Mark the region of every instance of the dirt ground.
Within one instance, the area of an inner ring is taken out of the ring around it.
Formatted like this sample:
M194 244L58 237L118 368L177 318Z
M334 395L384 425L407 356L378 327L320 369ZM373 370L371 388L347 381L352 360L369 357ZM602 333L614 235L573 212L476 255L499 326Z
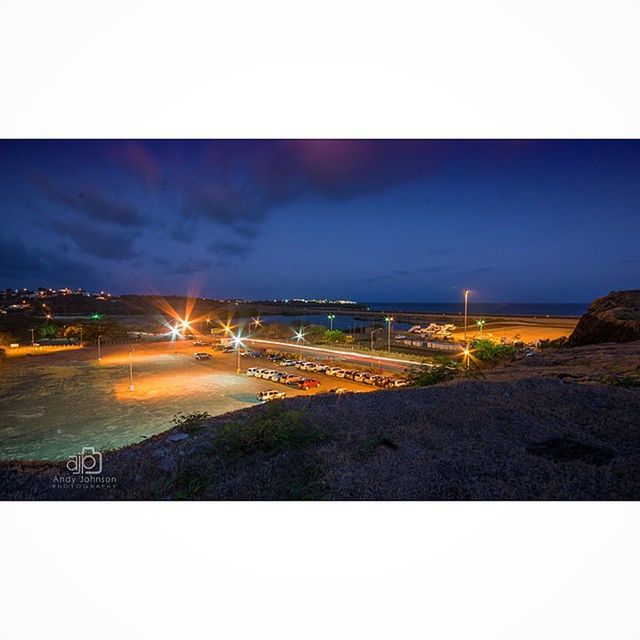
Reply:
M481 332L475 322L469 322L467 336L470 340L479 337L484 337L499 340L504 337L511 341L518 340L529 343L547 339L553 340L562 337L569 336L577 324L578 319L558 319L548 318L518 320L514 319L507 321L494 321L488 320L484 325ZM453 332L454 340L464 340L464 330L457 330Z
M300 391L264 380L236 374L236 356L210 350L213 360L195 361L194 352L206 350L186 342L178 343L177 354L171 342L102 347L102 360L98 363L96 347L81 349L57 349L41 357L15 357L0 366L0 459L62 459L88 446L103 451L134 443L171 427L172 418L179 413L207 412L216 415L258 404L257 391L275 388L285 390L288 397L313 395L317 390ZM320 392L339 386L355 391L371 391L372 387L346 380L338 380L321 375L312 375L321 381ZM278 368L262 359L241 359L242 371L251 366ZM133 347L133 391L129 390L129 350Z

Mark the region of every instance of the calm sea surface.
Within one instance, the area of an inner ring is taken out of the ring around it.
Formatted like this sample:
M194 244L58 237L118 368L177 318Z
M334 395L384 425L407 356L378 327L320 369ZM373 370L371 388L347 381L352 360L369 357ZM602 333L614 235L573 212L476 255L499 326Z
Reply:
M468 311L472 315L516 315L541 317L550 316L581 316L588 307L588 303L549 304L539 303L480 303L474 304L470 302ZM410 311L449 314L463 314L463 305L454 303L419 303L393 302L391 303L364 303L372 310L377 310L381 312L380 321L375 322L382 327L382 312ZM263 323L280 323L301 326L317 324L329 327L330 323L326 314L310 314L297 316L283 315L272 315L263 317ZM365 320L357 319L357 312L355 316L349 315L336 315L333 324L334 329L346 330L372 324L372 319ZM409 323L395 322L394 326L399 329L410 327Z

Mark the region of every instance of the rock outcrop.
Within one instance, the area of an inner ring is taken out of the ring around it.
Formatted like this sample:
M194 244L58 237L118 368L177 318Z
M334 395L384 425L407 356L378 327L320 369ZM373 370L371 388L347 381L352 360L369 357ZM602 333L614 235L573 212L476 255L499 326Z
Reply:
M594 301L590 306L587 312L580 320L567 342L567 346L574 346L612 342L626 342L640 340L640 290L611 292L607 295Z

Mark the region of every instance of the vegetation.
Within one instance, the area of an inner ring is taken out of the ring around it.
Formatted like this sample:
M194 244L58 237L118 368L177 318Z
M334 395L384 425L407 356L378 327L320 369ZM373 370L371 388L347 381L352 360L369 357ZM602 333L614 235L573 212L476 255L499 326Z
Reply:
M186 433L191 435L199 430L203 425L206 420L212 417L208 412L194 412L189 414L179 413L173 416L172 423L173 425L179 428Z
M335 344L342 344L346 342L347 338L346 334L342 331L338 330L328 330L325 334L325 339L328 343Z
M560 347L565 345L568 339L565 335L555 339L545 339L539 341L539 347L542 348L556 347Z
M500 362L514 358L517 349L513 346L504 344L483 338L476 338L471 344L473 351L473 357L482 363L490 365L494 365Z
M411 369L408 376L412 385L422 387L429 386L450 380L456 377L461 372L461 366L459 362L440 356L434 359L434 365L428 368L421 367Z
M282 451L291 451L320 440L320 431L315 427L302 420L301 412L292 410L284 410L276 405L270 405L264 413L255 417L244 424L234 421L223 426L217 435L215 444L228 454L237 455L255 453L272 453Z

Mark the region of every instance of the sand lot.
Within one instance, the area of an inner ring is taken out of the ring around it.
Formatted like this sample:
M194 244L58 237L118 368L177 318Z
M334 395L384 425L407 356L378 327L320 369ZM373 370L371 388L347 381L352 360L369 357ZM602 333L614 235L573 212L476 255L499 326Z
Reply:
M98 363L96 349L65 350L36 357L13 358L0 367L0 459L61 459L78 452L84 447L93 447L101 451L133 443L170 428L173 416L181 412L187 413L204 411L216 415L257 404L256 392L276 387L285 390L288 396L311 395L316 391L300 391L236 373L236 355L212 352L213 360L196 361L192 354L206 349L193 347L189 342L179 343L176 354L171 343L125 345L102 348L102 361ZM356 391L371 391L371 386L315 375L322 383L321 392L338 385ZM240 360L243 370L250 366L275 368L262 359ZM133 359L134 391L129 390L129 347L134 346Z

